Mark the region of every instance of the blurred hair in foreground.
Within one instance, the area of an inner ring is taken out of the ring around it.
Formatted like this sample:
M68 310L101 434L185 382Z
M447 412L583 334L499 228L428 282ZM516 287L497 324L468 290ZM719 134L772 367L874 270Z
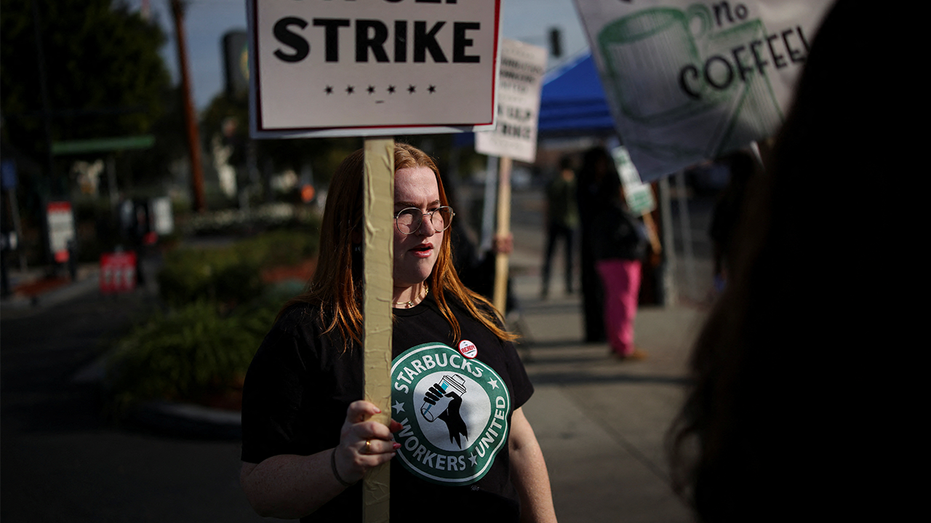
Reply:
M916 306L905 298L911 263L908 238L918 239L917 223L891 219L907 199L905 182L916 176L919 151L903 149L903 137L910 132L897 123L919 103L905 94L907 78L897 78L887 59L900 53L901 12L874 3L841 0L832 7L815 38L797 88L794 103L765 161L766 172L751 189L748 211L735 240L735 265L726 287L702 329L692 352L689 393L668 438L674 482L679 493L691 504L700 521L842 521L873 507L890 514L899 506L882 495L890 480L891 448L902 446L892 425L906 423L891 406L903 401L882 383L892 378L889 361L897 373L909 366L907 351L921 322L907 317Z

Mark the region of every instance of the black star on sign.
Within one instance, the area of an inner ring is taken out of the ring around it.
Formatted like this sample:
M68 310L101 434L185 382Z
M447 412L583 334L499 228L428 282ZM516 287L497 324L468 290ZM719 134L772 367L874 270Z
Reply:
M333 93L333 87L328 85L327 87L326 85L325 91L326 95L329 95Z
M367 92L370 94L374 94L375 90L375 87L370 85L369 87L368 85Z
M428 89L429 93L431 93L432 94L436 92L436 86L434 85L430 85Z
M350 85L346 87L346 93L350 95L354 93L354 86Z
M389 86L387 89L388 93L393 94L395 93L396 89L397 88L393 85L389 85Z
M408 92L412 94L415 93L416 89L417 88L413 85L409 85L408 90Z

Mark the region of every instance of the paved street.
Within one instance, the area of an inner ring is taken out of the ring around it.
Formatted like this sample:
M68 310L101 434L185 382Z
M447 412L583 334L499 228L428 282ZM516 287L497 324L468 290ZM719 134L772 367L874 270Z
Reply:
M0 519L5 522L195 522L218 521L239 522L262 521L250 509L238 487L238 442L201 440L163 436L144 427L118 424L101 406L97 384L73 384L74 374L92 361L113 337L149 306L151 299L145 291L117 298L101 298L93 291L71 301L35 311L3 310L2 327L2 425L2 497L0 501Z

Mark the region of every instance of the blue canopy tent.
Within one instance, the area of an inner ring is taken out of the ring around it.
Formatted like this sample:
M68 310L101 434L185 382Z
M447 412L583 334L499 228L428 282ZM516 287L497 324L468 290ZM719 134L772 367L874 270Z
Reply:
M542 139L572 136L593 136L600 137L616 134L615 126L596 67L590 52L586 51L547 73L543 80L538 126L538 137ZM459 147L471 145L474 141L474 133L459 133L454 138L454 144Z
M586 52L546 74L542 89L538 128L538 135L542 138L575 135L587 135L602 136L616 133L615 126L596 67L590 52Z

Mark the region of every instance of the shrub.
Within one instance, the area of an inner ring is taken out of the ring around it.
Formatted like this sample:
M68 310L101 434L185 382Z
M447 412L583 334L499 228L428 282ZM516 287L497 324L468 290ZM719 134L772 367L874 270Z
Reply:
M222 247L205 249L181 248L166 253L163 266L158 275L159 288L162 299L169 305L176 307L199 300L213 301L228 307L248 301L263 292L264 286L261 277L262 268L271 266L296 264L317 254L318 238L314 231L286 229L272 231Z
M307 206L296 206L288 203L281 202L277 203L263 204L247 210L239 209L227 209L192 215L183 215L178 217L179 226L189 235L203 236L239 234L274 228L305 228L316 229L320 219L317 211Z
M261 279L261 268L270 266L296 264L313 256L317 253L317 235L303 230L276 230L216 248L179 248L165 253L163 265L158 275L160 294L169 311L157 313L135 327L118 342L108 361L108 384L117 408L124 408L135 402L160 399L199 402L208 396L234 390L242 380L254 354L282 304L301 290L295 281L266 286Z
M231 315L222 315L213 304L203 301L188 304L170 312L157 314L135 327L121 340L109 359L107 370L108 382L117 406L121 408L138 401L165 400L197 401L209 394L234 387L241 381L255 352L273 321L280 301L274 305L274 300L266 299L263 303L239 310Z
M237 248L248 253L253 253L261 265L266 267L272 265L292 265L317 255L319 238L316 231L282 229L271 231L239 244Z

